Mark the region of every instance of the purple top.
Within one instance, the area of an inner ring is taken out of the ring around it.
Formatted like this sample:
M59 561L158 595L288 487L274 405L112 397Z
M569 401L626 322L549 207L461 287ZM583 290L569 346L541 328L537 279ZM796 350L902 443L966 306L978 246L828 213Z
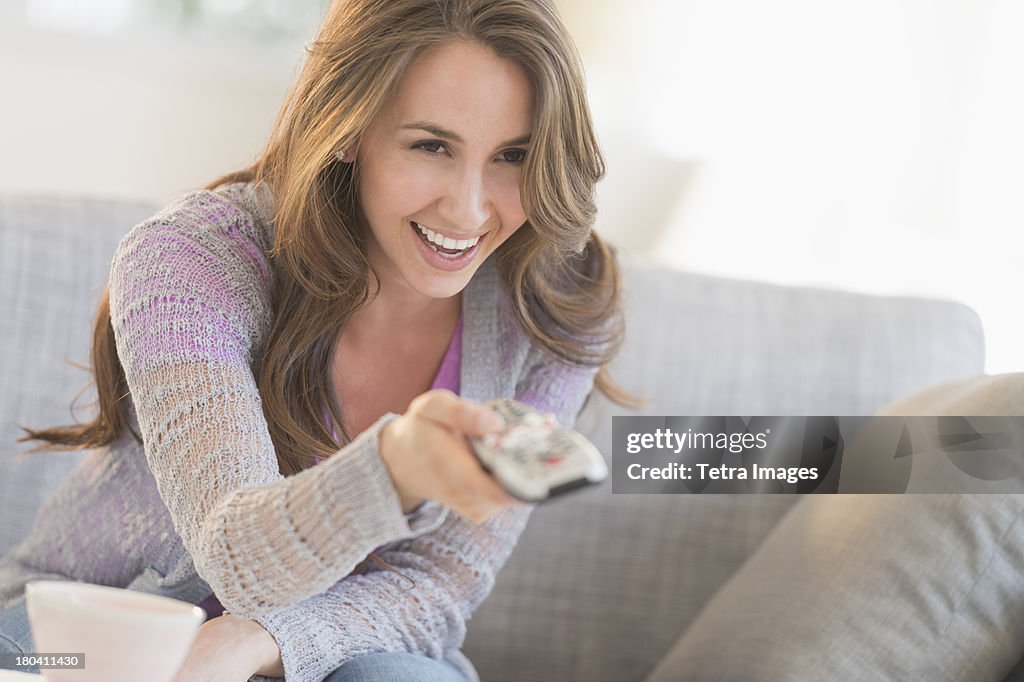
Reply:
M462 317L460 313L455 332L432 385L430 389L445 388L457 394L460 394L460 382L462 335L463 326Z
M445 388L460 394L460 382L462 335L463 324L461 312L455 332L430 389ZM223 615L224 608L214 593L197 605L206 611L208 620Z

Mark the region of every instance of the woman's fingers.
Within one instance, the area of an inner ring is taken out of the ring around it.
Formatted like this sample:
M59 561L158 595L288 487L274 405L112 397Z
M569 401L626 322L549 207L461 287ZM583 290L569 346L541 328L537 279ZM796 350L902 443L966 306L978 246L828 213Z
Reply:
M481 435L504 428L504 420L488 407L461 398L449 390L439 389L426 392L414 399L404 415L384 428L380 437L381 457L389 470L403 509L407 511L424 499L436 500L475 523L482 523L516 501L486 472L474 455L466 437Z
M434 389L418 396L410 404L408 412L439 423L468 435L482 435L504 428L504 420L490 408L461 398L448 389Z

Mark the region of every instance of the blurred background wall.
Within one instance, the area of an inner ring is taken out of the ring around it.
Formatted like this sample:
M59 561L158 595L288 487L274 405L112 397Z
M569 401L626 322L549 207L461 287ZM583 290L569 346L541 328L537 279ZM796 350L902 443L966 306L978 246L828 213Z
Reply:
M988 371L1024 371L1024 329L1015 295L1024 290L1024 270L1018 262L1024 243L1024 88L1024 4L1013 0L775 0L557 0L586 64L592 104L610 170L599 190L600 230L623 249L694 271L766 281L961 300L980 312L988 335ZM264 142L325 3L320 0L0 0L0 191L140 198L162 203L222 173L248 164Z

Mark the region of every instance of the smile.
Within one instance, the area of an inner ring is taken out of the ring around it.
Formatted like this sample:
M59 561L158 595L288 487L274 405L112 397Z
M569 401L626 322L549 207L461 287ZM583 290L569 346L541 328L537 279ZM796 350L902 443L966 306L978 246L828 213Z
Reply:
M473 247L478 243L481 237L480 235L466 240L458 240L448 237L446 237L435 231L418 223L413 222L414 227L417 229L427 243L437 251L452 254L457 254Z

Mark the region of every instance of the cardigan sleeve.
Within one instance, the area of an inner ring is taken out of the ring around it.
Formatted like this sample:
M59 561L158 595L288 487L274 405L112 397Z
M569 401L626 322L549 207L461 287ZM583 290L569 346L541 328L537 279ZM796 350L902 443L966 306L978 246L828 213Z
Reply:
M374 652L409 652L439 659L455 654L464 642L467 620L487 595L524 528L533 505L517 503L478 527L451 510L439 529L383 549L377 555L408 578L375 565L369 573L347 577L324 592L295 605L255 619L277 640L288 682L318 682L352 658ZM554 413L563 425L571 426L592 387L596 369L569 367L531 350L514 396L542 411Z
M116 346L142 432L145 454L161 498L199 573L230 612L249 618L293 604L324 591L350 572L375 547L412 536L436 524L421 519L423 528L411 529L378 450L378 431L396 415L388 414L318 466L286 478L281 475L252 368L271 324L272 271L250 214L210 192L194 193L132 230L117 247L110 273L110 311Z

